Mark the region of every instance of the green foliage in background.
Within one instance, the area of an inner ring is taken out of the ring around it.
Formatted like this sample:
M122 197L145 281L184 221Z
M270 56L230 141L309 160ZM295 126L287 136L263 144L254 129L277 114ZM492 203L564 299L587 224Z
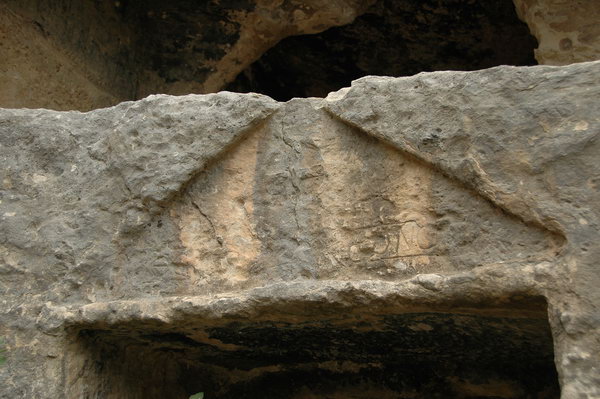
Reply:
M3 342L0 338L0 365L4 364L4 363L6 360L4 356L5 351Z
M203 399L204 397L204 393L202 392L200 392L190 396L189 399Z

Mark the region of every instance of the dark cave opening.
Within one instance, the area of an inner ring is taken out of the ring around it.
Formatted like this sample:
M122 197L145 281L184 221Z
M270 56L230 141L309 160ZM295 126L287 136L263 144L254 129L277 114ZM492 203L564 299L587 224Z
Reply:
M259 8L254 0L213 0L200 2L191 0L175 0L171 2L130 0L110 1L84 0L61 0L49 3L36 0L9 0L8 4L33 23L42 35L67 54L88 80L120 100L130 100L161 93L172 94L206 93L221 90L262 93L282 102L294 97L324 97L330 92L349 86L352 80L368 75L391 76L409 76L426 71L482 69L500 65L535 65L534 53L537 43L525 23L519 20L512 0L378 0L351 23L314 34L286 37L230 81L237 72L235 61L241 69L258 53L238 54L233 50L242 37L245 24ZM279 7L283 10L303 7L301 3L285 2ZM231 53L235 58L220 65ZM86 23L76 23L75 16Z
M368 75L391 76L408 76L423 72L446 70L476 70L502 65L526 66L536 64L534 53L537 43L524 22L520 21L511 0L492 0L481 2L470 0L379 0L364 14L348 25L332 28L318 34L288 37L269 50L258 60L240 74L226 89L239 92L256 92L268 95L279 101L286 101L294 97L324 97L330 92L349 86L352 80Z
M309 320L291 322L278 319L275 312L270 320L253 321L241 318L214 325L209 322L187 320L177 325L161 325L151 321L134 323L105 329L82 328L76 334L77 347L71 355L84 359L80 368L69 366L74 383L68 390L86 398L169 398L184 399L203 391L206 399L281 398L305 399L320 398L514 398L551 399L560 397L557 374L553 361L553 344L543 302L533 298L531 302L541 305L533 310L456 312L438 311L380 314L351 314L333 319L316 315Z

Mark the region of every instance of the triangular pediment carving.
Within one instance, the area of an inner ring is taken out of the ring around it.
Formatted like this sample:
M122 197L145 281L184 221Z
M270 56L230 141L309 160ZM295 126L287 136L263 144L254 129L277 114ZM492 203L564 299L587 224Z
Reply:
M180 267L186 270L191 286L229 289L235 286L255 285L263 281L292 280L298 278L399 280L425 273L445 274L496 263L517 263L550 260L560 248L561 237L540 227L526 224L468 188L408 154L335 119L308 101L286 104L295 112L280 111L195 177L163 216L171 225L177 247L172 253Z

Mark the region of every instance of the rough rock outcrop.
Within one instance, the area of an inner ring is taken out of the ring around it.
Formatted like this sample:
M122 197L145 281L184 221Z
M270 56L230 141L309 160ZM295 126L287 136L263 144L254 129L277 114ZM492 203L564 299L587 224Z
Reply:
M565 1L561 0L450 0L334 0L206 0L141 1L137 0L102 1L88 0L4 0L0 6L0 106L8 108L42 108L86 111L146 97L151 94L201 94L224 90L262 93L281 101L296 97L324 96L349 84L353 80L367 75L408 76L424 71L449 70L475 70L501 65L529 66L536 63L560 65L599 59L600 43L600 3L594 0Z
M0 110L0 153L3 169L0 209L0 333L7 350L7 363L0 368L0 397L184 398L201 391L214 398L315 397L536 397L591 398L600 396L600 305L598 255L600 165L598 161L600 122L596 111L600 90L600 62L560 67L500 67L482 71L424 73L408 78L367 77L323 99L297 99L281 104L263 96L226 93L177 97L157 96L87 113L38 110Z
M578 0L574 1L554 0L514 0L520 18L527 23L531 32L538 38L539 46L535 51L536 58L540 64L557 65L564 65L572 63L596 60L600 60L600 2L593 0Z
M514 6L510 0L489 0L477 2L466 0L378 0L351 23L337 27L333 27L321 33L288 37L264 53L257 61L247 68L228 86L226 90L246 92L259 92L281 101L297 97L325 97L328 93L350 85L351 81L368 75L391 76L411 76L418 73L442 70L476 70L501 65L527 66L537 64L533 53L538 44L525 23L519 19Z
M349 23L373 1L341 0L330 1L314 0L305 1L291 0L282 1L262 0L192 1L188 0L164 1L126 1L59 0L50 2L35 0L6 0L0 7L0 92L0 106L9 108L40 107L62 110L89 110L156 94L212 93L220 90L268 49L287 36L320 32L330 27Z

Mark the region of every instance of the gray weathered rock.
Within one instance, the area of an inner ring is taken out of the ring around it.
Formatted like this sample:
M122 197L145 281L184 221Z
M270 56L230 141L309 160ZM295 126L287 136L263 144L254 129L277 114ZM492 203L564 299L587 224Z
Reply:
M87 113L34 110L0 110L0 155L3 163L0 242L0 333L6 343L8 362L0 368L0 397L183 398L202 390L210 397L399 397L558 397L558 380L563 399L600 397L600 305L598 260L598 159L600 62L560 67L496 68L474 72L427 73L408 78L367 77L324 99L296 99L282 104L259 95L158 96Z

